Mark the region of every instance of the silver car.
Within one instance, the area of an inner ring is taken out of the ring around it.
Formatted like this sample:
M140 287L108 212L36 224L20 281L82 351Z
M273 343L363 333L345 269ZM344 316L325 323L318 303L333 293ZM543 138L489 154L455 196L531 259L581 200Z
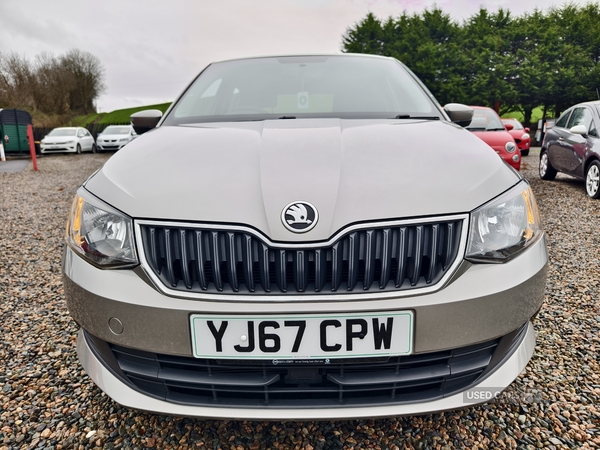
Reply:
M295 420L393 416L454 409L489 399L488 393L507 387L523 370L534 351L535 333L532 321L542 304L547 270L546 241L533 193L521 175L503 162L489 146L461 126L469 123L473 109L456 103L442 108L414 75L396 59L362 55L317 55L242 59L209 64L164 114L153 110L133 114L132 123L141 136L117 153L77 191L68 225L63 266L68 311L81 327L77 348L81 363L94 382L114 400L129 407L171 415L222 418Z

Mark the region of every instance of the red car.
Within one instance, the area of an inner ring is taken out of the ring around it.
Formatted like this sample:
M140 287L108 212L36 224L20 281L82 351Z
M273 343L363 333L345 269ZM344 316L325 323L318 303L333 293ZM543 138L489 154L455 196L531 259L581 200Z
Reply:
M531 139L529 133L530 129L528 127L524 127L517 119L511 118L502 119L502 121L506 128L513 137L515 141L521 152L521 156L526 156L529 154L530 144Z
M520 170L521 162L521 153L514 139L505 127L497 113L492 108L477 106L470 106L475 110L470 125L465 128L472 132L494 149L499 156L516 170Z

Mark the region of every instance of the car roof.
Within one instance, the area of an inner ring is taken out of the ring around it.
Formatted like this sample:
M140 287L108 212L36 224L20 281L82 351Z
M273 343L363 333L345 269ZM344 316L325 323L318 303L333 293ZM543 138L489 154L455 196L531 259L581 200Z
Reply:
M586 105L592 105L599 106L600 108L600 100L593 100L595 101L584 102L573 106Z
M257 59L269 59L289 57L357 57L361 57L375 59L395 59L390 57L385 56L368 54L356 53L314 53L316 54L308 53L302 53L298 54L283 54L265 55L261 55L246 57L234 58L222 60L214 61L210 64L233 61L239 61Z

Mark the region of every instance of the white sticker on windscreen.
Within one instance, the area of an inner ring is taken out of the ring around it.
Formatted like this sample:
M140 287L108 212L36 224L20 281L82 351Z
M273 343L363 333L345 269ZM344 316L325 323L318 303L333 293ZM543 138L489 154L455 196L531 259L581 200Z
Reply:
M298 109L308 109L309 107L309 99L308 92L298 92Z

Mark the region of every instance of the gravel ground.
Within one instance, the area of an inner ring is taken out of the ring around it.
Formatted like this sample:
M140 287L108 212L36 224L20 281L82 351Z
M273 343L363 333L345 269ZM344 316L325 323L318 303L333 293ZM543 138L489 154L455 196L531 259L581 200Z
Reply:
M400 448L435 449L468 448L600 448L600 379L598 290L600 267L598 259L600 202L586 198L582 182L560 175L555 182L541 182L536 175L537 154L525 158L523 173L531 180L549 237L551 259L545 305L537 318L538 350L526 370L510 388L510 395L485 405L434 415L378 420L315 422L252 422L199 420L149 414L122 408L97 389L79 365L75 351L77 327L65 309L60 270L60 259L65 223L76 187L110 156L110 155L53 156L40 158L37 174L28 167L23 173L0 173L0 450L22 448L174 448L249 449Z

